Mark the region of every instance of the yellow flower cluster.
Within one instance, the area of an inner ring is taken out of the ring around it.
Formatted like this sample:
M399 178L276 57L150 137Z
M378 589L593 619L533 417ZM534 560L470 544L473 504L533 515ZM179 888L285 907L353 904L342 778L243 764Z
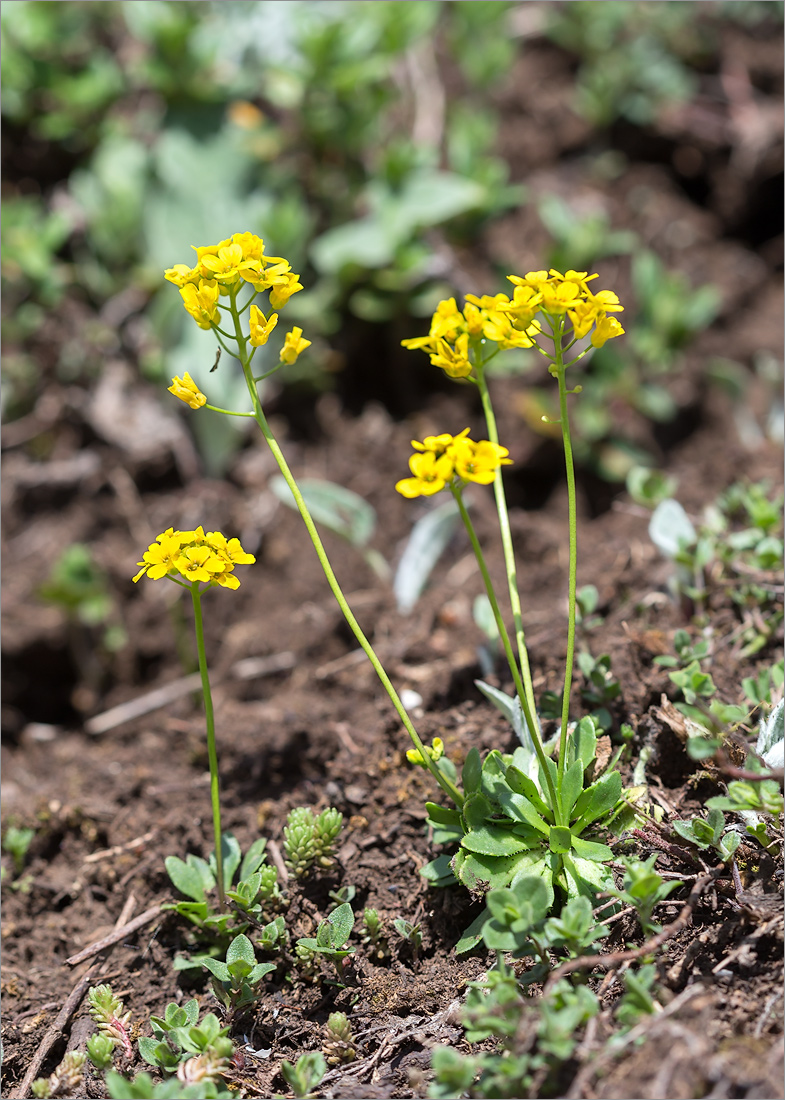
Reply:
M228 539L220 532L205 533L200 525L193 531L174 531L171 527L162 533L143 555L143 560L137 563L141 568L133 579L135 583L145 574L151 579L156 580L165 577L182 578L187 582L205 582L232 589L239 588L240 581L233 575L234 565L255 563L255 557L245 552L237 538Z
M206 404L206 396L200 391L188 372L185 372L182 379L178 376L174 376L172 385L167 390L172 393L181 400L187 403L192 409L197 410Z
M592 292L587 284L598 275L570 270L564 274L552 269L530 272L522 277L514 275L507 276L515 287L512 299L503 294L478 296L467 294L463 311L459 310L454 298L442 301L433 316L429 335L402 341L404 348L427 350L432 363L454 378L470 377L473 367L469 349L483 340L493 341L502 349L532 347L543 326L537 315L544 314L552 324L567 314L572 325L572 336L578 340L594 329L591 339L593 346L599 348L609 339L622 335L624 330L616 318L608 315L624 310L613 291Z
M281 309L293 294L303 289L297 274L292 272L289 262L281 257L265 256L263 240L250 232L238 233L214 246L194 247L198 259L193 269L184 264L178 264L164 272L165 278L179 287L185 308L201 328L209 329L220 321L218 298L243 283L249 283L258 292L269 291L269 301L273 310ZM273 320L268 332L275 326Z
M439 760L444 754L444 747L443 740L437 736L433 738L432 746L424 746L426 752L431 759L435 762ZM419 749L414 748L407 750L406 757L413 764L423 766L427 766Z
M421 442L412 439L411 444L416 452L410 457L409 466L413 476L399 481L394 488L406 498L434 495L455 479L482 484L492 484L499 466L511 463L506 448L487 440L474 442L468 438L468 427L456 436L445 433L435 436L428 436Z

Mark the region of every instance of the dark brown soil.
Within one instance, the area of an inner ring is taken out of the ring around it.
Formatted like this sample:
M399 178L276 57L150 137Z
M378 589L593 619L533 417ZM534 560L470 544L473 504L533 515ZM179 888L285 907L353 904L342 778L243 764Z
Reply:
M257 557L237 593L215 590L204 601L216 709L224 819L244 850L260 833L280 843L287 813L295 806L338 807L346 819L333 870L287 888L287 922L292 939L309 933L334 904L329 892L353 885L355 913L375 906L390 929L388 956L380 958L358 941L344 989L301 978L288 954L258 1006L233 1031L246 1057L234 1080L253 1097L286 1091L279 1063L323 1046L326 1017L337 1008L350 1014L359 1060L330 1071L319 1092L328 1098L425 1096L431 1047L446 1043L466 1052L457 1009L466 986L492 962L482 951L458 960L451 949L477 910L464 890L430 890L417 872L433 853L424 829L424 800L435 795L428 775L406 764L407 737L336 607L298 517L279 503L267 487L275 465L261 442L251 438L224 481L205 480L184 433L141 443L106 413L108 378L132 391L141 418L156 399L126 363L114 362L92 392L68 390L50 379L42 349L42 404L27 425L8 428L4 477L4 672L3 819L36 828L21 888L3 887L4 1096L14 1095L48 1028L92 960L72 967L65 960L109 932L132 894L137 914L174 896L163 867L165 856L210 852L211 826L204 724L198 696L183 693L140 717L97 725L96 717L181 679L176 620L161 583L130 583L136 560L159 531L198 525L235 534ZM678 498L694 514L737 480L782 482L782 450L760 431L752 443L732 398L707 383L704 367L713 355L735 360L750 371L749 416L761 425L771 396L750 368L759 353L780 354L782 304L778 238L744 239L778 139L749 162L732 161L741 145L730 128L712 147L689 112L662 122L657 149L698 148L713 199L700 207L687 195L670 163L641 151L613 184L590 180L581 159L582 125L548 131L527 96L524 117L505 137L505 154L536 195L554 192L595 201L654 245L667 264L723 291L721 318L692 346L670 387L683 411L658 433L630 418L630 434L655 448L659 465L679 478ZM605 1048L621 983L594 972L605 1009L561 1082L564 1097L782 1097L782 960L781 863L759 858L749 848L741 898L728 867L695 903L690 924L658 954L663 1010L614 1056ZM622 689L613 720L636 730L625 778L645 746L653 750L647 774L652 796L671 817L691 816L721 787L721 774L694 764L663 717L662 694L675 694L665 670L652 663L678 628L694 629L688 612L666 594L669 569L647 537L648 514L620 491L582 470L579 584L597 584L604 623L589 637L593 653L609 653ZM513 750L515 737L477 690L479 635L470 610L482 583L465 538L456 536L422 599L406 617L358 553L327 532L325 542L352 605L396 684L423 698L412 714L424 740L439 735L459 768L469 748ZM382 403L384 384L369 382L361 411L340 389L293 414L282 397L270 412L295 474L327 478L360 493L378 510L374 547L394 562L421 508L394 494L415 436L482 425L469 389L439 387L409 419L394 419ZM566 639L566 501L558 450L531 431L517 411L524 384L519 378L495 384L501 436L515 459L508 480L523 602L537 693L558 688ZM102 975L131 1009L138 1033L171 1001L196 996L205 1009L217 1007L207 982L177 976L171 960L187 946L185 926L166 913L115 946ZM77 626L36 593L65 546L86 542L107 576L129 644L113 656L101 651L99 630ZM779 657L782 637L748 660L733 637L739 615L719 592L709 613L716 651L712 672L721 700L739 701L741 680ZM545 239L530 207L491 230L482 255L455 258L458 286L490 258L520 272L540 266ZM472 509L494 576L503 579L492 496L477 487ZM657 865L686 879L657 914L664 924L679 914L699 867L671 847ZM550 53L531 50L514 78L507 108L514 117L535 74L524 66L549 65ZM50 1073L69 1043L84 1042L82 1005L40 1069ZM417 956L391 930L396 916L421 925L424 945ZM616 924L607 951L643 941L631 918ZM605 260L602 283L625 293L628 265ZM638 842L642 858L654 850L649 834ZM374 348L345 371L354 378ZM545 148L530 133L552 135ZM250 677L240 662L259 661Z

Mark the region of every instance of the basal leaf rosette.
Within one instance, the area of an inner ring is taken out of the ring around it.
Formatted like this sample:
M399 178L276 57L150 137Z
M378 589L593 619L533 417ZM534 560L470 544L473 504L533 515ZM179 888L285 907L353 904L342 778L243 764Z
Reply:
M168 578L182 584L203 583L209 587L216 586L232 589L239 588L240 582L234 574L235 565L255 563L255 557L244 551L238 538L227 539L225 535L217 531L205 533L201 526L191 531L176 531L170 528L158 536L155 542L150 545L138 564L141 568L132 580L136 582L144 575L153 580Z

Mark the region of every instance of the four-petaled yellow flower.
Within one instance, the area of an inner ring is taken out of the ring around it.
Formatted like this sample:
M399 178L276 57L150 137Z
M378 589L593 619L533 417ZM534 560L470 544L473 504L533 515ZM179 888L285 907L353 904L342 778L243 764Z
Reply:
M198 388L188 372L185 372L181 380L179 376L175 376L171 385L168 390L181 400L187 403L192 409L197 410L206 404L207 398Z
M272 313L269 318L265 318L264 314L254 303L250 307L249 321L250 329L250 342L252 346L260 346L266 344L269 337L276 325L278 320L278 313Z
M467 438L470 429L466 428L455 437L446 433L436 436L427 436L422 443L412 440L416 453L409 458L409 466L413 476L401 480L395 485L396 490L407 498L435 495L451 483L456 487L463 482L490 484L495 478L496 472L501 465L511 464L507 449L490 441L473 441Z
M201 526L191 531L175 531L171 527L157 537L155 542L150 545L138 564L141 568L133 579L136 583L144 574L154 581L166 577L191 583L204 583L234 589L241 583L232 573L236 564L252 564L255 560L254 556L244 551L238 538L227 539L221 532L205 532Z
M288 364L293 364L296 360L301 352L311 345L311 341L306 340L302 338L302 329L298 327L294 327L290 332L286 334L284 346L280 352L280 362Z

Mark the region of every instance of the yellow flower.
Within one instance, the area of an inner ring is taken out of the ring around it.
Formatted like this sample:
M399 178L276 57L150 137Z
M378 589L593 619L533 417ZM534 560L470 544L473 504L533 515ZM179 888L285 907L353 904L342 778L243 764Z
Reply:
M455 298L450 298L439 303L437 309L433 315L430 331L430 337L444 339L453 343L465 329L465 320L463 315L457 308Z
M433 452L437 457L446 452L448 448L454 443L463 439L467 436L471 428L466 428L457 436L453 436L448 433L443 433L437 436L426 436L422 443L412 439L411 445L415 450Z
M299 356L312 342L302 338L302 329L298 327L294 327L290 332L286 334L284 346L280 352L280 362L288 364L293 364Z
M395 486L396 490L407 498L414 498L420 496L431 496L442 490L453 475L453 462L446 454L439 456L431 452L413 454L409 460L410 472L415 476L400 480Z
M541 284L542 303L541 308L543 312L553 315L561 315L574 308L581 299L581 293L579 284L571 281L555 281Z
M613 317L608 317L601 315L597 322L595 330L591 338L591 342L594 347L599 348L603 346L607 340L623 335L625 331L617 319Z
M171 572L177 570L181 549L179 539L175 537L158 536L158 541L152 544L144 554L142 561L137 563L142 567L133 579L135 583L146 573L153 580L159 579Z
M505 448L488 440L475 442L464 438L456 443L447 451L454 464L455 473L463 480L487 485L494 481L497 469L503 464L511 464L511 460L507 457L509 451Z
M198 281L200 277L199 268L190 268L185 264L176 264L172 268L164 270L164 278L173 283L180 288L189 283L194 283Z
M591 302L581 301L576 304L574 309L568 310L568 315L572 323L574 336L578 339L583 338L590 330L596 321L598 310Z
M175 376L171 385L168 390L181 400L187 403L192 409L197 410L206 404L207 399L203 392L202 394L187 371L181 380L179 376Z
M233 589L237 588L240 582L232 574L236 564L252 564L255 560L254 556L245 552L237 538L228 539L220 532L210 532L206 535L201 525L193 531L175 531L171 527L157 537L156 541L150 545L138 565L142 567L133 579L135 583L145 574L153 581L167 576L175 580L178 575L190 582L201 582Z
M533 335L540 331L539 323L531 322L525 332L520 330L512 324L511 320L505 313L489 311L483 325L483 335L488 339L497 343L500 349L523 348L533 347L534 340L530 338L529 333Z
M303 285L299 281L299 276L289 271L284 277L276 277L271 286L269 297L270 306L274 309L281 309L286 305L290 297L295 293L303 289Z
M498 305L498 311L507 315L515 327L526 329L530 324L541 306L542 298L540 291L531 286L519 284L515 286L512 302Z
M427 754L434 762L439 760L444 755L444 745L441 738L435 737L432 742L432 746L423 746ZM413 748L406 751L407 759L413 764L419 765L424 767L427 766L419 749Z
M209 329L220 320L220 313L217 307L217 303L220 292L218 282L214 280L203 279L196 285L189 283L182 287L180 291L186 309L196 322L200 328Z
M618 296L612 291L603 290L594 295L591 292L587 292L588 299L595 305L597 309L609 313L618 312L623 311L624 307L620 305Z
M457 338L454 348L449 345L445 339L437 339L436 346L430 358L431 363L441 368L451 377L455 378L468 377L473 369L468 357L468 347L469 335L465 331Z
M250 307L250 313L249 317L250 325L250 342L252 346L265 345L278 320L278 313L272 313L269 318L265 318L264 314L254 303Z

